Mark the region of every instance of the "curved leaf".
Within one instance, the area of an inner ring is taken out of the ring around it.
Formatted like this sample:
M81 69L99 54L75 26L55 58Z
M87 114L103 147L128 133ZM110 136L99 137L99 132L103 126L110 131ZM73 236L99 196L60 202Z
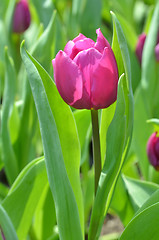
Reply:
M13 182L18 174L18 166L17 161L11 142L11 140L9 132L9 120L11 113L13 109L14 99L15 95L16 75L14 67L13 61L8 55L8 51L6 47L5 52L6 73L5 85L3 101L2 112L2 128L1 132L2 140L2 159L4 163L6 173L8 180L10 184L13 183Z
M64 128L66 130L74 131L74 121L68 121L72 118L71 111L67 115L68 119L64 120L65 116L64 112L70 111L69 108L67 111L66 105L61 99L53 82L46 72L25 50L22 44L21 51L21 55L27 71L39 119L42 138L44 148L44 152L48 177L55 204L56 213L60 236L61 239L82 239L82 233L81 228L83 219L78 216L81 215L81 210L82 202L78 200L81 198L81 190L79 178L79 170L80 158L78 158L78 149L76 149L77 152L70 151L67 147L74 149L76 138L75 132L73 135L73 140L71 135L63 135ZM73 145L68 146L67 142L70 136ZM73 158L77 155L77 159ZM66 159L70 161L66 163ZM76 202L78 201L78 208ZM81 218L81 224L80 226L80 221ZM73 123L71 126L70 123ZM79 199L77 197L78 194Z
M45 165L44 158L40 158L33 161L25 167L23 171L20 174L12 186L12 187L8 194L2 203L3 206L7 212L17 232L18 238L21 239L25 239L29 229L32 222L33 215L40 199L40 197L46 186L48 182L47 177Z
M124 35L119 22L114 14L112 14L113 21L114 25L114 31L113 48L115 56L116 57L119 70L119 74L125 71L125 76L123 75L120 77L118 89L117 103L114 117L109 127L107 133L106 146L106 159L101 174L93 208L92 213L90 224L89 235L89 239L98 239L100 234L101 229L104 219L106 213L107 213L110 203L115 187L118 178L124 162L126 156L129 148L132 136L133 118L133 99L131 83L131 68L128 49Z
M159 235L158 223L159 219L159 203L157 203L147 208L136 216L127 226L120 238L120 240L142 240L140 239L149 240L157 240Z
M0 205L0 236L1 234L1 229L3 234L5 238L5 239L10 240L18 240L18 238L15 230L11 221L4 208ZM1 239L1 235L0 237Z

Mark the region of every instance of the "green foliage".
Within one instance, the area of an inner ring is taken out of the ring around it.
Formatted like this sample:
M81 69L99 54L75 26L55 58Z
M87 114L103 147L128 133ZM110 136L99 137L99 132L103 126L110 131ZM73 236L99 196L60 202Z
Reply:
M5 52L5 61L6 67L5 84L3 104L2 113L2 130L1 134L2 138L2 160L3 160L7 176L10 184L12 184L18 174L18 166L16 157L11 143L11 139L9 131L9 120L13 107L15 92L16 74L15 71L13 61L8 55L8 52L6 47Z
M25 51L23 43L21 50L22 57L27 71L35 102L38 114L41 130L42 139L44 148L44 152L49 182L55 203L56 213L60 236L63 239L74 239L75 235L77 239L82 239L82 233L81 228L83 228L82 206L79 176L78 170L80 162L78 144L78 139L73 151L68 151L68 147L72 147L72 145L66 143L66 139L68 142L68 136L70 137L70 141L74 144L76 140L76 132L71 132L76 130L73 126L73 120L70 109L66 105L61 99L53 82L45 70ZM69 135L62 131L60 121L67 125L64 129L73 133ZM67 116L61 112L65 111L68 117L64 123L62 118ZM55 109L55 102L58 106ZM64 107L59 107L61 103ZM55 116L54 110L57 111ZM73 157L75 153L76 158ZM55 95L56 96L56 103L55 101ZM59 108L62 111L58 111ZM79 224L81 219L81 225Z
M158 229L159 193L158 189L159 179L159 174L150 164L147 158L146 147L149 136L154 132L159 132L159 80L159 65L156 59L154 50L159 28L159 5L158 0L120 0L28 0L31 16L31 26L22 34L13 33L12 25L13 15L16 0L1 0L0 11L0 149L0 240L3 232L6 239L31 239L35 240L54 239L70 239L109 240L114 239L129 240L148 239L158 240L159 236ZM118 66L119 80L117 101L109 107L98 112L99 121L102 170L96 195L94 195L94 165L92 157L92 135L91 116L89 110L75 110L64 103L59 94L52 78L53 74L52 61L58 51L63 50L67 42L77 36L80 32L96 41L96 28L101 28L103 34L110 43L113 35L112 47ZM107 212L118 215L125 228L122 234L116 232L102 236L99 235ZM147 34L141 66L136 56L135 51L138 37L143 31ZM20 49L20 43L25 38L26 51L23 42Z
M18 240L18 238L15 230L11 221L4 208L0 205L0 237L2 240L1 233L1 229L3 233L5 238L8 240Z
M117 64L123 61L124 71L125 69L126 80L124 75L122 75L119 81L117 103L115 112L114 117L107 132L107 138L106 159L102 170L98 188L92 212L89 233L89 239L98 239L104 218L104 217L108 210L113 192L120 172L126 156L130 144L132 132L133 118L133 102L131 84L131 73L129 56L127 47L125 39L120 25L115 15L113 13L114 29L114 40L119 51L114 51L116 57L117 55Z
M45 188L47 183L47 177L46 172L45 163L43 158L32 161L32 162L22 171L12 186L8 194L2 203L2 205L7 212L16 230L19 239L23 239L26 237L32 222L33 215L37 206L37 204L41 196L41 195Z

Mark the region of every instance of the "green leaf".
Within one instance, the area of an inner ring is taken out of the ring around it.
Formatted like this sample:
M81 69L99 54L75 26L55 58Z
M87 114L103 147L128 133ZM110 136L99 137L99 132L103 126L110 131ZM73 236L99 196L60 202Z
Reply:
M115 178L116 176L116 172L118 172L118 166L116 161L118 158L119 166L125 142L126 126L126 120L124 115L125 109L125 105L124 94L122 86L123 76L122 77L119 81L118 92L116 111L112 122L108 130L107 135L107 145L106 158L108 170L105 169L105 164L104 166L100 176L99 185L96 195L95 200L92 211L90 226L89 233L89 239L98 239L104 219L105 215L105 207L107 200L108 202L108 197ZM116 132L112 131L112 130L115 126L118 121L118 129L116 129ZM111 156L110 160L108 157L111 153L110 157ZM116 168L112 172L113 167ZM112 148L113 150L113 157L112 154ZM117 140L118 144L115 144ZM114 166L115 161L116 165ZM122 131L118 131L121 130L122 128ZM110 162L111 159L111 165ZM113 140L115 139L116 141ZM108 143L110 142L111 144Z
M83 208L79 172L80 159L79 142L77 136L74 120L72 116L70 108L62 101L52 80L47 73L36 61L29 53L25 51L24 44L22 44L21 51L22 58L27 71L39 119L46 163L47 172L51 190L54 198L58 226L61 239L82 239L82 234L81 227L83 230ZM79 224L81 219L81 225Z
M16 232L11 221L4 208L0 205L0 236L1 234L1 229L4 235L5 239L10 240L18 240L18 238L16 234Z
M56 11L53 11L52 14L50 21L47 27L43 33L33 47L31 51L33 55L42 65L49 73L50 70L51 63L53 52L53 48L52 50L53 45L53 41L55 32L56 22Z
M118 180L116 186L113 197L111 203L110 208L114 210L116 214L120 217L120 219L122 222L125 227L128 223L129 223L133 216L134 216L135 212L131 203L130 198L128 194L127 190L125 186L124 179L123 181L122 175L120 175Z
M10 136L12 144L13 145L17 139L18 137L19 128L20 120L18 109L18 106L15 104L14 103L13 108L9 121L9 128Z
M24 80L24 94L23 99L24 101L22 110L21 114L21 118L19 130L19 135L15 146L16 152L17 157L19 162L19 167L21 171L30 160L30 150L33 146L32 141L32 139L35 133L35 131L37 127L37 115L32 95L29 83L23 69L23 72L22 72ZM55 21L56 13L57 12L53 12L52 17L49 24L42 35L40 37L37 42L33 45L32 50L33 55L38 58L41 62L41 63L49 72L51 64L52 46L52 40L54 36ZM33 156L32 160L36 156Z
M18 174L18 166L17 161L11 142L11 140L9 132L9 119L13 108L15 93L16 76L14 66L12 59L8 56L8 51L6 47L5 52L5 58L6 70L5 85L3 101L2 112L2 129L1 133L2 139L2 160L3 160L7 178L10 184L12 184Z
M32 0L33 5L34 5L38 15L40 23L43 23L45 28L46 28L49 22L52 15L52 13L54 9L53 1L51 0Z
M123 178L125 185L127 191L130 197L131 202L134 209L136 211L140 208L153 193L158 189L158 185L150 182L143 181L132 179L127 177L123 177Z
M136 216L127 226L120 238L120 240L128 240L126 239L133 240L142 240L140 239L148 240L152 239L153 240L157 240L158 238L159 231L158 229L159 213L159 203L157 203L147 208Z
M159 110L158 108L159 102L158 95L159 89L158 72L158 68L156 60L155 53L154 48L155 50L157 36L159 25L159 2L158 2L155 8L152 19L148 35L147 34L146 40L144 45L142 61L142 75L141 84L143 97L146 111L147 111L148 117L149 118L153 117L154 115L159 114Z
M49 187L49 184L47 184L47 185L45 188L41 197L35 213L34 218L34 222L32 228L38 240L48 239L52 234L53 232L53 227L55 226L56 222L56 216L54 203L51 191Z
M20 174L12 186L7 196L4 200L2 204L5 209L7 212L16 230L19 239L25 239L29 230L35 210L46 185L48 183L45 165L44 158L40 158L33 161L28 165L24 168L24 169Z
M152 119L147 120L147 123L151 123L152 124L154 128L154 132L157 132L157 136L159 133L159 119L154 118Z
M125 71L125 76L123 75L120 77L118 89L117 103L115 112L114 117L108 129L106 142L107 146L106 151L106 158L103 169L101 174L93 208L92 213L90 224L89 235L89 239L98 239L104 219L106 213L107 213L114 190L117 180L121 170L131 142L133 122L133 100L131 84L131 71L129 55L127 46L126 41L124 36L119 22L114 14L112 14L114 25L114 39L113 48L114 52L117 57L117 62L119 69L119 73Z
M81 2L80 0L81 7L82 9L80 13L79 22L81 28L81 32L87 36L94 39L96 38L95 31L101 24L101 0L82 0Z
M152 132L152 127L151 125L146 123L148 117L146 112L144 100L143 100L141 87L139 86L140 87L136 90L134 98L135 102L134 121L134 129L133 133L132 146L134 151L137 156L139 163L140 168L143 176L145 180L148 180L149 178L149 162L147 157L146 148L147 142L149 137Z
M101 150L101 154L102 166L104 165L106 152L106 137L108 128L114 116L116 104L116 101L115 103L111 105L107 108L106 109L102 109L101 121L100 130L100 138Z
M147 200L138 210L135 215L137 215L144 210L152 205L156 204L154 203L159 203L159 190L157 189Z
M90 111L88 110L78 110L74 112L74 115L78 132L79 139L80 143L81 155L81 162L80 164L82 165L86 159L88 155L90 139L90 130L91 122Z
M9 189L7 186L2 183L0 183L0 202L5 198L8 193Z
M137 35L134 29L131 24L127 21L127 19L122 16L123 15L117 14L117 17L120 22L121 25L125 36L126 36L126 38L131 49L134 50L137 42Z

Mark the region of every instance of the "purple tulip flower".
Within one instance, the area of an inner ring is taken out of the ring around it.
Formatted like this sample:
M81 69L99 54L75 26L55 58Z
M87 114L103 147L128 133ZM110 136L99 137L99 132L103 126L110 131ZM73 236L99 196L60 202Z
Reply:
M146 34L145 33L141 33L143 34L139 35L138 41L137 43L135 52L138 59L141 65L142 59L142 55L145 42L146 38ZM156 61L159 62L159 33L158 33L156 45L155 50Z
M148 158L150 162L155 169L158 170L159 170L159 137L155 136L158 134L156 132L152 134L149 139L147 145L147 152Z
M90 38L86 38L83 34L80 34L75 38L67 43L63 51L59 51L56 56L52 61L54 70L54 77L57 88L61 96L66 103L78 109L96 109L94 110L105 108L115 102L117 98L118 74L118 70L117 65L114 54L112 50L110 45L103 35L99 28L96 30L97 36L97 41L96 43L92 40Z
M30 12L27 0L21 0L17 3L16 3L13 16L13 32L18 33L22 33L26 30L27 30L30 25L31 18L30 13Z

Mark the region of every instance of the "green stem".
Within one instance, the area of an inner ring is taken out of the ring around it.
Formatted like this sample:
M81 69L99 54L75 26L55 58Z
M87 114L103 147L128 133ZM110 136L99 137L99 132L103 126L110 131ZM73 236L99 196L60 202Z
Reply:
M96 110L91 110L92 129L93 139L93 159L94 163L95 179L95 195L97 190L100 174L101 172L101 158L100 145L99 130L98 115L98 111Z

